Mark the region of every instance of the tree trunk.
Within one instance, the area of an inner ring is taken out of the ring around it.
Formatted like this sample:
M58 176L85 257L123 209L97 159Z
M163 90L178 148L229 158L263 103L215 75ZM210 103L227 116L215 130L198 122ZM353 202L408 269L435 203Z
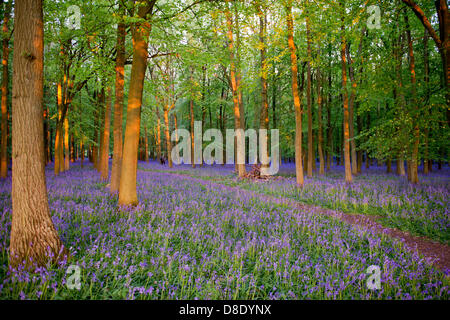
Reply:
M44 41L42 0L22 0L15 3L14 49L22 54L14 54L13 65L12 124L12 150L13 158L12 181L12 220L10 244L10 267L16 267L24 261L26 266L34 264L38 266L45 266L49 260L58 261L64 252L63 247L52 221L49 210L43 156L44 152L43 137L43 85Z
M268 130L269 128L268 106L267 83L267 75L266 46L266 33L267 17L265 9L258 5L258 11L260 27L259 33L260 47L261 71L261 102L260 117L260 121L259 125L261 130ZM266 134L264 142L258 141L262 144L258 147L260 147L264 158L268 159L268 140ZM264 175L270 164L262 164L261 170L261 174Z
M308 148L307 177L312 179L313 173L313 142L312 121L312 111L311 84L312 80L311 73L311 61L312 57L311 50L311 45L310 24L309 19L307 14L306 21L307 43L307 89L306 93L307 97L308 119Z
M418 175L418 158L420 138L420 130L418 121L419 113L416 96L416 81L415 64L415 60L411 35L408 18L407 14L404 15L406 26L406 31L409 53L409 63L411 75L412 93L412 103L416 114L413 117L413 124L414 128L413 130L414 140L411 158L410 167L410 182L415 184L419 182Z
M68 171L70 167L70 160L69 141L69 123L67 115L64 120L64 165L64 171Z
M161 163L162 154L161 153L161 123L159 111L159 107L157 104L156 108L157 126L156 130L157 138L156 136L157 153L157 157L159 162Z
M233 30L233 25L231 13L229 9L226 10L227 28L228 46L230 57L230 75L232 91L233 95L234 113L235 122L236 138L236 143L235 145L237 150L236 157L236 164L238 171L238 176L241 178L245 176L245 162L244 164L245 156L245 138L241 132L243 120L243 114L241 114L240 91L238 78L235 57L234 49ZM228 4L231 0L227 0Z
M141 112L143 85L147 66L148 50L148 39L151 27L150 23L146 21L141 23L137 23L133 31L133 58L130 82L124 145L119 193L119 205L137 205L138 201L136 188L137 162ZM147 15L152 11L155 1L146 1L144 6L139 7L138 14L139 18L147 18Z
M123 148L123 130L122 125L123 125L124 89L124 75L125 53L125 47L126 27L122 17L120 19L117 29L117 43L116 45L117 51L115 71L116 71L115 86L114 118L113 125L113 137L114 141L113 150L113 157L111 175L110 193L116 193L119 191L121 168ZM119 14L123 17L125 9L122 1L119 1Z
M318 98L317 96L318 110L318 145L319 161L320 165L319 170L319 174L322 175L325 173L325 163L323 149L323 130L322 107L322 80L320 70L318 67L317 74L317 92ZM320 55L320 50L319 53Z
M356 96L356 92L357 84L354 72L353 63L351 58L349 45L347 45L346 48L347 57L349 65L349 74L352 86L349 103L349 132L351 151L351 157L352 175L357 175L358 171L357 166L357 162L356 143L354 139L354 104Z
M12 1L8 1L5 5L4 19L3 24L3 46L2 69L3 76L2 80L1 97L1 131L0 154L0 178L6 178L8 173L8 152L7 154L8 137L7 133L8 131L8 109L7 104L8 100L9 72L9 27L9 23L12 5Z
M194 147L195 149L194 125L195 121L194 112L194 102L192 98L191 97L190 104L190 125L191 145L191 162L192 168L195 168Z
M164 114L165 130L166 144L167 152L167 156L169 168L172 168L173 164L172 163L172 159L171 154L172 146L170 137L170 133L169 114L169 106L165 105L164 108Z
M343 140L344 144L344 155L345 175L345 179L347 183L352 183L352 177L350 157L350 145L349 140L350 136L349 131L349 111L347 87L347 71L346 50L346 46L347 48L344 32L344 24L341 28L342 32L341 41L341 53L342 73L343 107L344 114L343 129L344 136ZM341 19L344 21L344 18Z
M288 1L288 6L286 6L286 10L288 38L288 43L290 51L291 65L292 86L292 90L294 102L295 114L296 129L295 140L295 155L296 177L296 182L299 187L303 187L304 183L303 169L302 162L302 113L300 95L299 97L298 78L297 55L297 51L294 40L293 33L292 1Z
M101 181L108 181L109 169L109 155L110 125L111 105L112 99L111 94L112 96L111 88L107 86L107 95L105 107L105 113L104 128L102 137L103 139L102 143L101 158Z

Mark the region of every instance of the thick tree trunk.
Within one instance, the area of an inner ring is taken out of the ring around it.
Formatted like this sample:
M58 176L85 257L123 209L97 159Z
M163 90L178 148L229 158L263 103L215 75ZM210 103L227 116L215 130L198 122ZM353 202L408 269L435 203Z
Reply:
M136 188L137 164L140 125L143 85L147 66L148 50L148 39L151 27L150 23L146 21L136 25L133 31L133 59L131 73L125 134L119 193L119 205L137 205L138 201ZM144 19L151 12L156 0L151 1L146 1L146 5L139 7L138 16Z
M293 99L294 101L296 129L295 140L295 155L296 177L296 182L299 187L303 187L304 183L304 179L302 161L302 115L301 102L299 94L298 82L297 51L294 40L293 33L292 1L288 1L288 5L286 8L287 25L288 37L288 43L290 51L291 65L292 87Z
M113 125L113 137L114 141L113 150L113 157L111 175L110 193L116 193L119 191L121 168L123 148L123 131L122 127L123 123L122 119L124 103L124 75L125 53L125 45L126 27L122 18L118 24L117 33L117 42L116 46L117 50L116 63L115 69L116 73L115 84L114 120ZM123 16L125 9L122 1L119 1L119 13Z
M12 139L13 166L12 171L12 220L10 244L10 267L16 267L24 261L26 265L36 264L40 266L45 266L49 260L57 261L64 252L63 247L52 221L49 210L43 156L44 152L43 137L43 82L44 42L42 0L22 0L15 3L14 47L16 51L24 54L15 54L13 62Z
M9 23L12 5L12 1L8 1L5 5L5 9L4 16L2 32L3 42L2 71L3 76L2 80L1 95L1 130L0 153L0 178L6 178L8 173L8 155L7 151L8 139L8 112L7 103L8 99L9 71Z

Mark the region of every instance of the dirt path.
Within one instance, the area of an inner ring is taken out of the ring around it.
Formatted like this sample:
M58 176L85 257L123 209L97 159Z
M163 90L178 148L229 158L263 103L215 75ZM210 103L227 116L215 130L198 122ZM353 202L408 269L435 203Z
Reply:
M356 214L349 214L312 205L303 204L295 200L283 197L273 196L253 191L247 190L234 186L235 187L228 186L215 182L193 177L186 175L171 172L169 173L184 179L189 179L209 187L223 189L236 192L238 194L246 194L270 202L280 204L285 204L299 209L308 208L313 208L318 212L325 215L337 218L346 223L372 231L379 234L384 234L403 242L407 249L413 252L417 252L432 262L435 266L448 275L450 274L450 246L429 239L425 237L415 236L407 232L396 229L383 226L377 221L382 217Z

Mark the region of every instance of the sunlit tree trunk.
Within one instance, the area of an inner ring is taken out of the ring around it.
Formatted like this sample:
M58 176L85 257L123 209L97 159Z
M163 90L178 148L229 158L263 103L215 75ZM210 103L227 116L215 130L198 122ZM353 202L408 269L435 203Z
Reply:
M101 180L105 182L108 178L109 172L109 150L110 134L111 110L112 94L111 89L108 85L107 90L107 95L105 107L105 116L102 139L103 138L101 154Z
M12 122L12 147L13 157L12 180L12 221L10 241L10 267L16 267L24 261L29 267L33 262L39 266L45 266L49 260L58 260L63 252L63 247L52 221L48 204L47 191L43 158L44 151L43 136L43 84L44 40L42 0L23 0L15 2L14 49L22 54L14 54L13 67Z
M302 114L301 103L299 94L298 81L298 73L296 49L293 34L292 0L289 0L286 9L287 23L288 39L288 43L290 51L291 65L292 87L293 98L294 100L296 128L295 141L295 154L296 176L296 182L299 187L303 187L304 183L303 169L302 162Z
M236 144L235 143L236 149L239 149L239 144L243 151L242 143L246 143L242 134L238 129L242 129L243 115L241 112L241 108L239 96L238 78L237 74L235 56L234 51L233 28L232 16L230 11L228 8L226 11L227 27L228 46L230 57L230 74L232 89L234 109L235 125L235 129L239 131L237 131ZM238 164L236 160L236 163L239 177L245 177L245 164ZM231 0L227 0L228 4Z
M267 74L266 47L266 33L267 17L265 9L260 5L258 5L258 12L260 28L259 33L260 48L261 70L261 102L260 117L260 121L259 125L262 130L269 130L268 104L267 83ZM267 135L264 140L259 147L262 148L262 153L266 156L268 156L268 144ZM264 169L268 168L269 164L263 164L262 167ZM264 170L260 171L264 174Z
M343 123L344 145L344 157L345 175L345 179L347 183L351 183L352 181L351 163L350 158L350 148L349 137L350 139L349 130L349 111L347 87L347 72L346 49L346 39L344 34L345 28L343 24L341 28L342 33L341 38L341 52L342 74L342 86L343 94L342 92L344 119ZM342 18L343 23L345 18Z
M311 48L310 22L308 15L307 14L306 21L307 47L307 57L308 61L307 62L307 89L306 94L307 98L308 126L308 149L307 158L308 156L307 165L307 174L308 178L312 178L313 174L313 155L314 151L313 146L313 142L312 119L312 106L311 89L312 91L311 84L312 80L311 71L311 61L312 57Z
M67 115L64 120L64 171L68 171L70 167L69 163L70 161L69 142L69 123Z
M119 205L137 205L138 201L136 188L137 166L137 162L141 113L143 86L147 66L148 48L148 41L151 25L148 21L136 24L133 31L133 58L130 82L124 145L119 194ZM142 18L147 18L147 16L152 10L156 0L151 1L146 1L144 6L139 7L138 16Z
M353 63L351 58L349 44L346 47L346 52L349 65L349 74L351 82L351 87L352 85L351 92L349 102L349 132L351 152L351 158L352 174L357 176L358 171L357 166L357 162L356 143L354 139L354 110L357 84L354 72Z
M4 17L3 21L2 36L3 40L2 73L1 102L1 130L0 153L0 178L6 178L8 173L8 155L7 151L8 139L8 112L7 103L8 99L9 71L9 23L12 5L12 1L8 1L5 5Z
M113 122L113 137L114 141L113 150L113 157L111 175L110 193L117 193L119 190L121 169L123 146L123 131L122 127L123 123L122 117L124 104L123 105L124 97L124 75L125 53L125 46L126 28L122 18L121 18L118 24L117 31L117 42L116 46L117 50L115 72L116 72L115 85L114 119ZM121 16L126 12L122 1L119 1L119 12Z
M170 133L169 114L169 107L166 103L164 106L164 112L165 132L166 142L167 156L169 168L172 168L173 165L172 160L171 154L172 146L170 137Z

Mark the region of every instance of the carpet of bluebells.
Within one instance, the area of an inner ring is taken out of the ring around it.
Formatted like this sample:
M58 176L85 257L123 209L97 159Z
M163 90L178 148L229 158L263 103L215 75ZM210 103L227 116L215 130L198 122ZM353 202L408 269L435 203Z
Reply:
M139 163L138 186L139 207L125 211L117 209L117 198L110 195L106 183L101 183L99 174L89 165L82 169L77 162L68 171L55 178L50 166L47 170L47 181L52 218L63 242L73 257L56 265L30 271L8 269L8 250L11 221L11 181L0 182L0 299L450 299L450 285L448 270L439 271L421 256L407 251L401 242L343 223L337 219L318 214L313 207L300 211L275 200L269 201L249 192L240 192L228 184L218 189L217 184L208 183L208 179L231 181L230 168L217 167L188 170L191 175L202 175L206 183L199 183L189 175L176 175L155 170L163 168L156 164ZM430 234L444 234L443 239L448 239L448 177L435 177L423 186L402 188L401 183L374 175L363 178L348 191L344 191L344 185L332 176L315 180L318 186L305 188L303 195L292 191L291 178L252 186L261 191L291 195L305 200L308 196L324 198L312 202L332 203L333 199L339 203L334 206L340 209L355 202L369 211L373 208L394 208L408 202L409 207L402 213L391 209L385 217L399 215L399 221L417 213L420 206L424 206L423 217L416 217L433 230ZM372 265L381 267L381 290L367 289L367 268ZM67 288L68 265L78 265L81 269L81 290ZM374 190L376 184L385 191ZM241 183L243 188L251 187Z
M232 168L228 166L215 166L214 169L200 168L192 169L187 166L175 167L171 170L179 173L225 184L238 186L245 189L276 196L288 197L298 201L348 213L382 216L381 222L386 226L399 229L443 243L450 244L450 169L445 166L443 170L435 171L427 175L420 175L420 185L409 184L406 178L401 178L393 174L386 174L386 167L373 167L368 170L364 170L363 174L355 177L353 184L349 186L345 183L343 167L333 167L331 172L323 176L316 175L311 179L305 178L305 186L300 191L296 186L294 164L284 164L280 170L280 174L284 179L260 182L236 179ZM149 164L143 167L154 170L161 169L161 166Z

